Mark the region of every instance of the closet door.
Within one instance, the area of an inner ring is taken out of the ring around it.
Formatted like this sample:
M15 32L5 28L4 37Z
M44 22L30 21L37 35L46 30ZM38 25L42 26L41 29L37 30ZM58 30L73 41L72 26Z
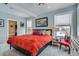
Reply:
M17 34L17 23L18 22L14 21L9 20L9 36L16 36Z

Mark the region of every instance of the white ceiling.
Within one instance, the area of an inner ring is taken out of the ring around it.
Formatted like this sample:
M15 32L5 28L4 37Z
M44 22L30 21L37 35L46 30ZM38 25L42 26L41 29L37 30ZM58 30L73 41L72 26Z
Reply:
M6 5L4 4L0 4L0 11L1 11L14 15L24 17L32 17L30 16L37 17L35 16L39 15L53 11L61 8L67 7L75 4L73 3L46 3L43 5L39 6L38 3L10 3Z

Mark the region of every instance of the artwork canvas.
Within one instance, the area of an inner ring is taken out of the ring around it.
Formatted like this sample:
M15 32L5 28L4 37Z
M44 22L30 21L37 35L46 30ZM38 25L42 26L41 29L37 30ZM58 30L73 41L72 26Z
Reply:
M40 18L35 20L36 26L37 27L47 27L48 25L48 18L46 17L42 17L44 18Z
M23 27L24 27L24 23L22 22L20 22L20 26Z
M0 27L4 27L4 19L0 19Z

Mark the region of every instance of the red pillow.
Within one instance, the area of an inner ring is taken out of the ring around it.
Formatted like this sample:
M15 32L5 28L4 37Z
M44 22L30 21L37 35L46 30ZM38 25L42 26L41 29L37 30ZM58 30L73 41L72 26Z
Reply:
M32 35L42 35L42 33L37 31L32 33L34 34Z

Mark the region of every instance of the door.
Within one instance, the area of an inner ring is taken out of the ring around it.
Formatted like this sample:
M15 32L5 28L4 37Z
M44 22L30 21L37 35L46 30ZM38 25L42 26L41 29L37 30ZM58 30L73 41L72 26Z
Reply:
M9 20L9 36L16 36L17 34L17 23L18 22L14 21Z

